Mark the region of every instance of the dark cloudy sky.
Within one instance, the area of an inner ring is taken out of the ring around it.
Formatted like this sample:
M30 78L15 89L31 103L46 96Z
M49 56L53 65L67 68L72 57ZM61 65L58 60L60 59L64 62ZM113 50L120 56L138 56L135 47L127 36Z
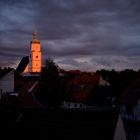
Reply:
M78 69L82 70L93 71L99 69L113 69L120 70L128 68L134 69L136 70L140 68L140 0L37 0L0 0L0 66L17 66L22 57L29 54L30 40L32 40L32 33L37 30L38 36L41 42L41 46L43 51L43 61L48 57L53 58L56 63L62 68L69 69Z

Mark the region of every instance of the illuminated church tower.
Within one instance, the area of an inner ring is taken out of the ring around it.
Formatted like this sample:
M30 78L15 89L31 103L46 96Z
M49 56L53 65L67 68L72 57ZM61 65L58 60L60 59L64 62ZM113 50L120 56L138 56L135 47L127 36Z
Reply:
M40 41L39 41L37 36L37 32L34 32L33 37L33 39L30 43L30 49L29 64L29 72L32 72L35 73L33 72L37 73L35 72L40 73L41 72L42 64L42 54L40 45Z

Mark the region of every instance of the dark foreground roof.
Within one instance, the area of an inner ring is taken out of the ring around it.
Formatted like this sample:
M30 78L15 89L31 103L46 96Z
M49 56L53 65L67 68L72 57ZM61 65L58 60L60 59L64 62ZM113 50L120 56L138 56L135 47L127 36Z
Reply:
M113 97L112 96L113 91L111 87L109 86L98 86L94 87L89 95L89 96L86 102L87 105L100 106L109 106L115 103L116 102L112 101Z
M65 110L67 111L62 111L56 112L50 115L46 113L40 113L27 111L23 113L18 126L18 130L17 133L24 138L29 137L33 139L35 138L42 139L56 139L54 138L61 139L78 139L76 140L84 138L82 139L107 140L112 140L114 135L115 130L118 117L117 113L110 112L106 113L102 112L101 113L93 112L85 112L71 111Z
M23 57L16 69L16 70L18 73L22 73L25 69L29 62L29 57L27 56L25 57Z

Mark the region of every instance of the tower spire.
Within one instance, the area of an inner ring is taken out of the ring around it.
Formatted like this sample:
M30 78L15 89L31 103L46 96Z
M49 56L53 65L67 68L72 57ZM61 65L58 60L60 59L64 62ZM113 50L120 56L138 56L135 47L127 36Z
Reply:
M37 32L35 31L33 34L33 39L37 39L38 40Z
M38 40L38 36L36 30L33 34L33 38L32 42L33 42L36 43L34 42L38 43L41 41Z

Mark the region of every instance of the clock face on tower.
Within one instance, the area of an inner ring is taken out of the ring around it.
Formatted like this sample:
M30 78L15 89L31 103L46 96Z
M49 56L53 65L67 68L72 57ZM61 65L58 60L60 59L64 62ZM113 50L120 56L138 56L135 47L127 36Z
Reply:
M40 45L38 44L32 44L31 48L32 46L32 51L40 51Z
M32 59L36 61L40 61L41 59L41 52L33 52L32 55Z

